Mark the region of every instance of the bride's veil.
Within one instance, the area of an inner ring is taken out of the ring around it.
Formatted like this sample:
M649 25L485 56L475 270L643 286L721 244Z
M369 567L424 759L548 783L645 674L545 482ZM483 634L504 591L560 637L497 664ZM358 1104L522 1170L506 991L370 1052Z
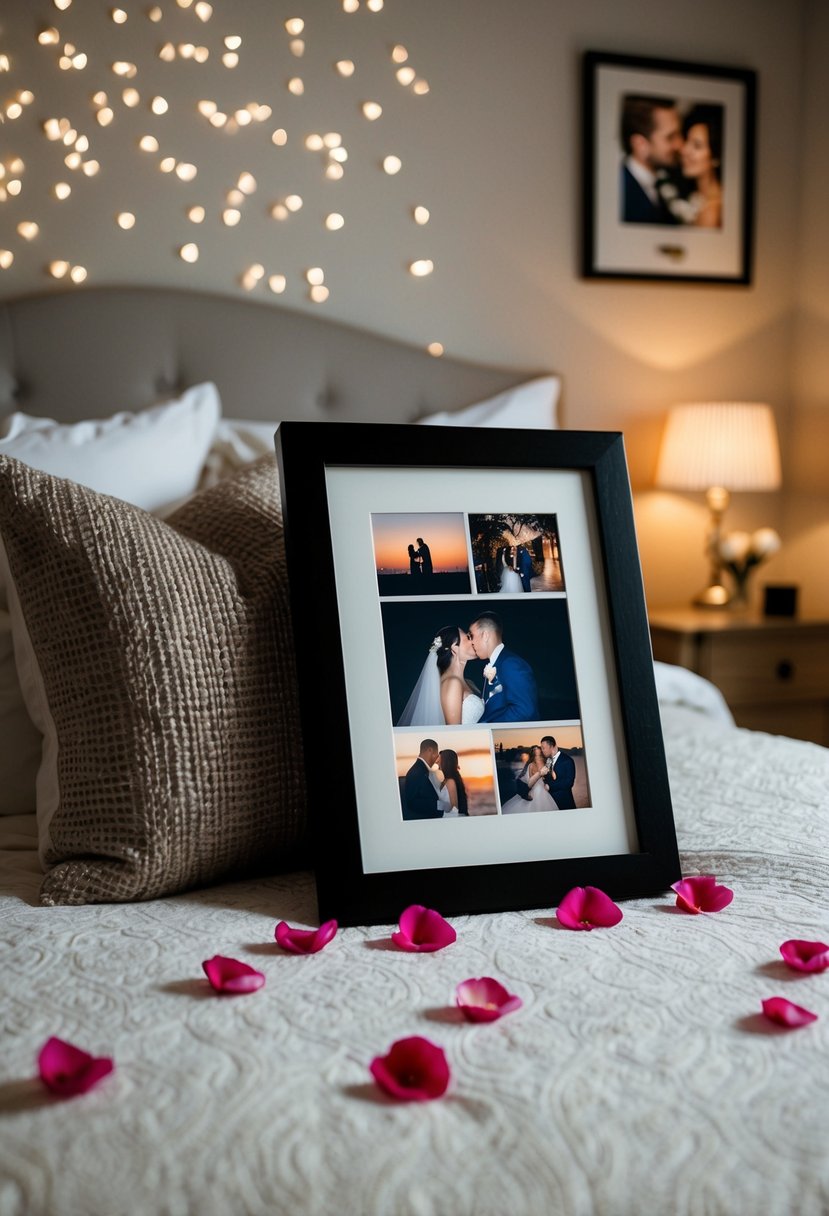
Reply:
M398 726L420 725L433 727L446 724L440 700L440 676L438 671L436 650L430 650L411 695L397 723Z

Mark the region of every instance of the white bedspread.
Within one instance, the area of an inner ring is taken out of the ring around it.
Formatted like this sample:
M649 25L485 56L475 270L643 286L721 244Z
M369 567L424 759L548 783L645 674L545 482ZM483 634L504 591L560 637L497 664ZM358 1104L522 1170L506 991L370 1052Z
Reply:
M790 937L828 939L829 750L734 729L690 709L667 708L663 717L685 874L712 872L736 891L733 904L721 914L693 917L676 911L672 894L626 904L620 926L587 934L557 929L550 909L455 919L458 943L435 955L408 955L389 947L389 928L347 929L319 956L283 956L272 941L275 922L314 923L313 881L308 874L235 884L143 905L42 909L35 906L36 873L15 863L16 891L2 902L4 1040L0 1071L0 1216L187 1216L383 1214L390 1216L652 1216L823 1216L829 1209L829 974L799 978L779 961L778 944ZM371 1058L410 1033L426 1035L446 1048L454 1078L447 1097L424 1105L397 1105L378 1094L366 1069ZM88 1095L65 1103L50 1099L34 1078L36 1050L51 1033L116 1059L116 1073ZM449 1006L454 987L461 978L494 974L525 1000L523 1009L492 1025L462 1024ZM202 979L201 962L216 952L242 958L266 972L267 987L250 997L217 998ZM782 994L820 1013L821 1021L795 1032L777 1031L759 1016L761 998Z

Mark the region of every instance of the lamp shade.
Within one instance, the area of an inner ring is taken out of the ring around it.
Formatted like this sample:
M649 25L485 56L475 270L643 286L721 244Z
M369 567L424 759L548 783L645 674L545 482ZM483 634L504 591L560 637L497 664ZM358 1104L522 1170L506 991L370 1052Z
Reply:
M657 486L670 489L704 490L717 486L731 491L776 489L782 484L779 448L773 412L768 404L737 402L712 402L677 405L670 410L662 442L656 477Z

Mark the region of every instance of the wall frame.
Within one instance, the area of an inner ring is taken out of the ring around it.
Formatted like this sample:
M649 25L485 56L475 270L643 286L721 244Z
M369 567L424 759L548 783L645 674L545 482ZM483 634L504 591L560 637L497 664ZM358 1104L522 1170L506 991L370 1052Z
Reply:
M666 890L680 875L623 440L615 433L547 432L528 439L524 432L452 428L450 443L423 445L423 430L413 426L283 423L276 435L299 684L302 736L320 917L347 923L393 923L409 903L426 904L446 915L514 908L553 907L571 886L597 885L618 899ZM442 646L480 697L472 715L435 721L403 714L415 685L428 672L443 627L459 626L456 646ZM544 776L549 802L535 806L514 796L522 755L551 735L577 771L569 800ZM466 807L443 805L435 782L435 805L410 815L417 798L406 775L424 763L417 756L425 739L435 740L448 770L458 761L466 793ZM488 656L477 618L494 612L502 625L504 651ZM424 591L423 574L407 549L428 547L432 584ZM519 695L518 666L529 667L534 699ZM533 552L533 569L521 581L519 547ZM495 573L484 568L497 549ZM477 634L478 655L466 633Z
M753 243L756 75L752 70L590 51L583 60L583 235L582 270L584 277L690 281L745 285L751 283Z

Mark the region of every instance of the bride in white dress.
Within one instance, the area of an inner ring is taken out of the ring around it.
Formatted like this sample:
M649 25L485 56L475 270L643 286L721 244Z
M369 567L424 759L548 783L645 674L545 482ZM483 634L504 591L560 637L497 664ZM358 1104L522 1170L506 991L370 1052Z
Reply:
M543 780L543 775L546 770L546 761L539 745L537 745L532 748L529 761L517 776L527 782L530 795L529 801L517 794L502 805L502 814L543 811L555 811L559 809Z
M439 765L443 775L443 783L440 788L438 796L439 800L444 807L443 818L468 816L468 802L465 785L459 769L459 760L456 752L450 749L442 749L439 755Z
M457 626L449 626L442 629L436 634L415 687L396 725L438 726L452 724L473 725L479 721L484 711L484 702L477 689L465 676L464 671L467 662L477 657L465 630Z
M509 546L505 546L502 551L501 558L502 571L500 583L500 593L523 593L523 586L520 575L511 563L514 559L514 551Z

